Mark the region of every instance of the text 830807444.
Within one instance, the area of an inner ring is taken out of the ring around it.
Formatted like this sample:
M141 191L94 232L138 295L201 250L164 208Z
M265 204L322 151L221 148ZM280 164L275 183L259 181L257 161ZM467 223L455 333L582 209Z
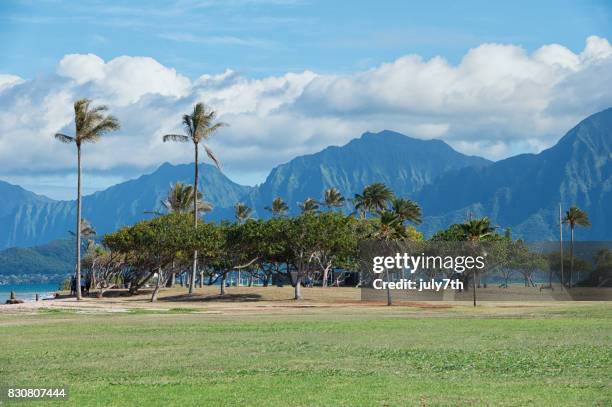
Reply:
M48 387L44 386L38 387L16 386L1 386L0 400L0 404L4 401L32 399L62 400L68 398L68 391L66 387Z

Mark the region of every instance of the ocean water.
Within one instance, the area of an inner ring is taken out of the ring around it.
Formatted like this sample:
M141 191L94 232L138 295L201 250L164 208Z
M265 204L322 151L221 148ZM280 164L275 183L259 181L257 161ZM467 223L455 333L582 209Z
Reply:
M15 291L17 299L28 301L34 301L36 293L39 293L41 299L48 298L52 298L54 293L58 291L59 283L48 283L44 284L14 284L0 285L0 304L4 304L6 300L10 298L10 292Z

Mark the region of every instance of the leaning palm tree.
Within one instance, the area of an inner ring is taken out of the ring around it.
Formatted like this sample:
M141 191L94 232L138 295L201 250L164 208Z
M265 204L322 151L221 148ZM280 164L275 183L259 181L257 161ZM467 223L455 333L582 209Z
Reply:
M202 103L197 103L194 107L192 114L185 114L182 120L186 134L168 134L163 136L163 141L192 142L194 146L195 157L194 166L194 180L193 189L195 192L192 197L193 201L193 210L194 228L197 228L198 216L198 193L199 163L198 161L199 145L201 141L209 139L219 128L227 124L220 122L215 122L216 116L216 112L208 108ZM193 257L193 265L189 288L189 294L193 294L197 269L197 250L195 250ZM220 168L220 163L212 151L208 146L204 145L205 150L209 158Z
M394 195L391 189L383 183L375 183L365 187L362 194L355 194L354 201L355 210L359 212L362 219L365 218L368 212L377 212L385 210L387 207L388 201L392 199Z
M345 199L337 188L332 187L325 190L324 193L323 205L329 209L334 208L342 207L345 203Z
M289 208L287 204L285 203L281 197L277 197L272 201L272 205L270 207L266 207L264 208L272 213L273 217L277 217L284 216L288 210Z
M403 198L391 198L391 207L393 212L401 219L402 223L407 222L411 222L415 224L419 224L422 222L421 215L421 209L419 205L415 202L411 200Z
M310 198L306 198L303 202L299 203L298 204L302 212L303 213L312 212L316 212L319 208L319 204L315 199L308 197Z
M104 114L108 110L107 106L102 105L98 106L92 106L90 99L79 99L74 104L75 136L70 136L61 133L57 133L53 136L58 140L64 143L74 143L77 150L77 199L76 222L76 293L78 301L82 299L80 287L81 271L81 208L82 204L81 193L81 148L84 143L92 143L98 141L103 135L113 131L119 130L120 126L119 121L113 116Z
M569 283L569 287L572 288L572 278L574 262L574 230L576 226L590 227L591 225L589 218L587 213L575 206L573 206L567 211L562 223L568 224L570 228L570 262Z
M243 223L247 221L247 220L251 218L253 212L251 208L245 204L241 202L239 202L234 206L235 216L238 223Z

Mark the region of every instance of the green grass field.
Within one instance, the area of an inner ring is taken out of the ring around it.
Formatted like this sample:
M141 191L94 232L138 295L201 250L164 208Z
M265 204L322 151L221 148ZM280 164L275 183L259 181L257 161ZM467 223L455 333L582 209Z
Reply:
M207 314L203 309L176 308L169 311L139 310L123 313L84 314L73 311L54 310L25 315L0 315L0 384L30 386L69 386L69 400L54 403L63 406L142 405L221 406L430 406L486 405L491 406L612 406L612 305L604 303L599 305L522 309L501 314L466 308L446 310L417 309L409 307L356 307L309 309L289 309L285 312L239 314Z

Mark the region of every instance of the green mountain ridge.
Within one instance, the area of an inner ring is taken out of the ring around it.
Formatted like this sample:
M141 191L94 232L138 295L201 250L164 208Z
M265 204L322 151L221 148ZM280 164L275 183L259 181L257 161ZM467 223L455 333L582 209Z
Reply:
M233 205L240 201L254 207L256 216L264 218L271 215L264 209L278 195L289 204L291 213L298 213L298 203L308 197L320 199L327 187L337 187L349 201L367 185L376 182L385 182L399 195L416 200L423 207L424 223L417 228L428 236L440 229L464 220L469 216L488 216L501 228L511 227L514 236L532 240L555 240L558 227L558 204L566 209L574 203L589 213L593 226L577 232L577 238L584 240L612 240L612 220L609 215L612 207L612 107L588 117L572 129L554 146L538 154L522 154L496 162L459 153L441 140L419 140L389 130L376 133L366 133L343 146L333 146L316 153L298 157L273 169L263 184L254 188L234 183L213 166L201 164L201 187L205 199L213 203L215 209L205 217L209 220L233 219ZM92 222L98 233L102 234L151 216L144 212L155 210L173 182L179 181L191 183L194 168L191 164L173 165L166 163L153 172L85 197L83 216ZM0 182L0 196L10 196L0 203L0 249L13 246L32 246L67 237L68 231L74 229L75 201L56 201L29 192L20 187ZM348 214L353 210L349 203L343 210Z
M489 216L498 226L512 228L515 235L531 240L543 240L556 239L558 235L558 219L559 203L566 210L574 204L588 212L593 227L577 231L577 237L583 240L612 240L612 220L610 216L612 207L612 107L587 118L573 128L552 147L537 154L524 154L508 158L479 169L466 168L446 173L435 182L425 187L414 197L423 205L424 213L423 231L427 234L435 232L435 225L445 225L464 218L468 212L476 216Z

